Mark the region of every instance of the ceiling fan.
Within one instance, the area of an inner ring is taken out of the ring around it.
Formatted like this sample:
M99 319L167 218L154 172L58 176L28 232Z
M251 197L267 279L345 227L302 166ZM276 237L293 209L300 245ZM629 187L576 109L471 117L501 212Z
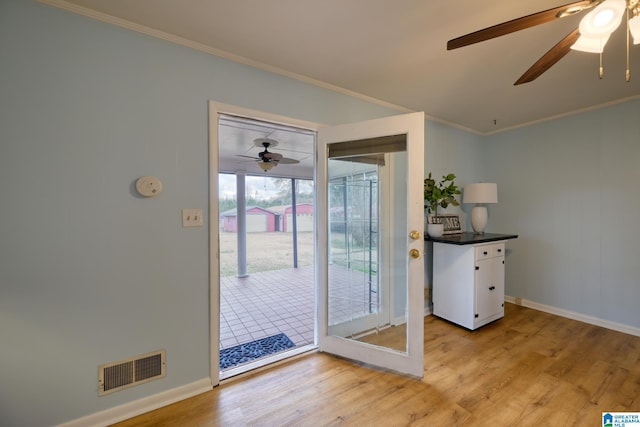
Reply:
M264 151L259 152L257 157L242 155L237 155L238 157L249 158L254 160L263 171L267 172L279 164L296 164L301 162L295 159L285 157L281 154L273 152L269 152L267 148L277 146L279 142L275 140L267 138L258 138L254 140L254 145L258 147L263 147Z
M451 50L488 40L572 15L593 8L581 21L579 26L561 40L528 69L513 85L518 85L530 82L536 79L566 55L571 49L602 54L603 48L612 32L616 30L620 23L625 10L627 15L627 81L630 81L629 64L629 31L633 36L635 45L640 43L640 0L584 0L574 2L495 25L448 41L446 50ZM600 79L603 75L602 60L600 66Z

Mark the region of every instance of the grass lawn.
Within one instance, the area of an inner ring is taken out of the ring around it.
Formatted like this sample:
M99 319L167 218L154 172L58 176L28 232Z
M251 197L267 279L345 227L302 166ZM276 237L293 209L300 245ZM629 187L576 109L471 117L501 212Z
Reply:
M292 233L280 232L259 232L255 233L247 233L247 273L254 273L264 271L291 268L293 267L293 250ZM237 274L237 233L220 231L220 277L233 276ZM313 265L313 232L299 232L298 237L298 267Z

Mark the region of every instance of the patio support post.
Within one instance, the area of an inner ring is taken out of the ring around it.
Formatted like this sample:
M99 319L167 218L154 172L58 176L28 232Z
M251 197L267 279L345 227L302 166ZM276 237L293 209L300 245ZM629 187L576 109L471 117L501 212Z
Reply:
M237 206L236 211L237 217L237 278L248 277L247 268L247 255L246 232L246 204L245 175L244 173L236 173L236 190Z
M297 240L297 218L296 183L296 179L292 177L291 181L292 197L292 225L293 247L293 267L298 269L298 263Z

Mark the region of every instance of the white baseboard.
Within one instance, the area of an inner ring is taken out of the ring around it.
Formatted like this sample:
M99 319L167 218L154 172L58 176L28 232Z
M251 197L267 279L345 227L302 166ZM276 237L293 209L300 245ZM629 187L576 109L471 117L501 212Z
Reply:
M205 392L212 390L212 386L211 379L207 377L189 384L182 386L118 406L80 418L59 425L59 427L107 426L133 417L168 405Z
M640 336L640 328L618 323L595 317L543 304L517 297L513 297L505 295L505 301L515 304L567 318L602 327L636 336Z

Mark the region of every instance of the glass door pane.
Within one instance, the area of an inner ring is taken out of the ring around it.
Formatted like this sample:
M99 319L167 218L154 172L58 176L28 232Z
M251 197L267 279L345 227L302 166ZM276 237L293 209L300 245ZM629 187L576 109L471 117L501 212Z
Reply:
M422 236L423 220L422 182L423 168L423 114L418 113L319 130L318 214L319 244L319 284L322 288L319 304L319 345L321 350L417 376L422 376L422 365L424 296L423 285L424 266L422 256L424 242ZM419 239L409 238L412 230L419 230ZM410 258L409 253L417 252L417 258Z
M329 197L329 263L328 276L329 288L328 327L331 335L372 342L373 336L384 332L388 336L397 336L394 340L397 350L406 351L406 328L388 329L393 326L390 305L392 297L390 281L381 276L380 259L385 253L381 251L379 233L381 216L379 195L381 174L379 165L360 162L359 156L351 158L329 159L329 174L336 174L329 181L328 191ZM397 291L405 293L401 299L406 300L406 287L401 285Z

